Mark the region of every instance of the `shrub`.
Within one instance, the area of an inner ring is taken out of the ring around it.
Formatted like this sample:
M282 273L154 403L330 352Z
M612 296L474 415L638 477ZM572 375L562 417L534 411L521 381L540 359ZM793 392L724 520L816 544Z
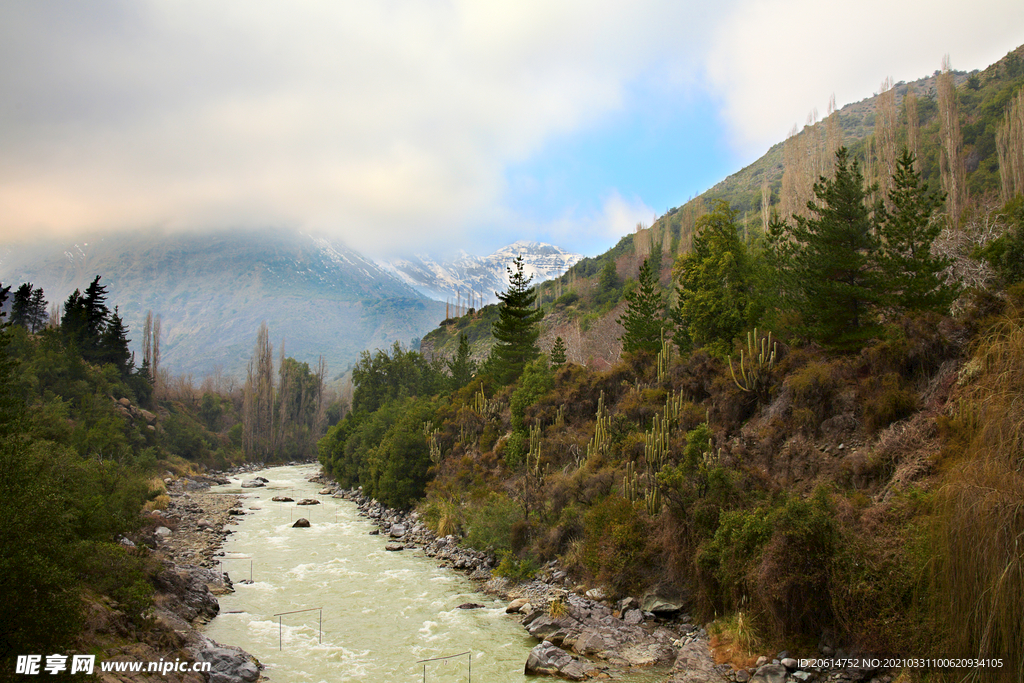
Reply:
M524 515L521 506L503 494L492 494L484 503L467 511L465 544L478 550L497 553L511 550L511 534L513 523Z
M862 383L862 392L868 394L863 398L865 427L870 433L874 434L893 423L914 413L918 407L917 395L904 386L901 376L895 373L891 373L879 378L871 378Z
M523 582L528 581L534 577L540 568L536 562L530 557L520 559L510 552L504 552L498 565L493 572L496 576L507 578L515 582Z
M643 585L656 553L649 523L627 500L613 493L596 504L584 516L584 533L583 564L594 580L611 588L619 593L636 593Z

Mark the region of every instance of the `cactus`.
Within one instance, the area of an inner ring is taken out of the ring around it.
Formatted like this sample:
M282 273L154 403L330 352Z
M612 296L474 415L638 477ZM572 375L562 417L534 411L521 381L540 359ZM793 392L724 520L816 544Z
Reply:
M772 334L769 330L767 335L758 339L758 331L755 327L752 333L748 332L747 338L748 342L746 352L742 349L739 362L740 378L737 378L736 371L730 358L730 370L735 384L745 392L754 393L760 403L766 403L769 397L770 377L776 358L777 342L772 341Z
M437 439L441 429L436 428L431 431L430 423L425 421L423 424L423 432L429 446L430 457L431 461L438 465L441 461L442 457L441 449Z
M599 453L603 455L607 453L610 442L608 435L608 429L611 423L611 417L604 415L604 393L602 389L600 394L596 416L596 423L594 436L588 444L587 451L587 458L588 462Z
M664 328L661 331L661 349L657 356L657 375L659 383L663 383L667 381L671 360L671 343L665 337Z
M666 430L671 426L678 426L680 417L684 403L682 394L676 394L673 390L669 392L664 409L663 414Z
M506 406L504 402L499 401L496 399L487 399L482 387L474 396L473 408L483 416L496 417L503 411Z
M565 408L565 404L563 403L557 408L554 423L555 427L564 427L565 423L565 418L564 414Z
M539 478L541 473L540 461L541 449L540 439L541 433L541 429L539 425L534 425L529 428L529 450L526 456L526 460L527 472Z

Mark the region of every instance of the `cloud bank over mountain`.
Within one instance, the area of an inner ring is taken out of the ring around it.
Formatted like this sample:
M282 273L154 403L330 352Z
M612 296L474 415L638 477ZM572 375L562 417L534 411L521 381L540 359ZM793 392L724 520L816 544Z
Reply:
M866 96L886 75L909 79L936 68L947 51L957 68L982 67L1016 45L1024 19L1021 3L980 0L966 17L949 1L917 7L869 0L853 10L800 0L733 0L712 6L695 2L362 2L279 3L114 0L89 3L7 2L0 7L0 210L0 238L7 241L33 234L125 229L282 226L330 234L371 255L407 252L444 242L487 250L520 238L555 242L591 254L643 221L715 183L741 160L753 158L835 91L841 102ZM587 166L572 167L585 146ZM647 191L657 180L676 189Z

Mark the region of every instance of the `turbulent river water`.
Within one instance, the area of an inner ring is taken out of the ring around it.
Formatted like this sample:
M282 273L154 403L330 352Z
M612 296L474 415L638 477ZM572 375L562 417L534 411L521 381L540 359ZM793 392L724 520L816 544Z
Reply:
M206 628L206 633L219 642L239 646L256 656L267 667L264 675L275 683L359 681L453 683L461 681L496 683L549 680L522 674L530 650L536 643L515 620L504 614L505 604L476 591L473 583L453 570L441 568L419 550L385 552L386 537L368 534L375 526L360 515L352 502L316 495L320 487L306 480L318 470L313 465L272 468L245 477L263 476L271 482L261 489L240 489L241 480L212 489L216 492L248 494L243 504L247 512L225 544L224 569L235 583L233 593L219 597L221 612ZM321 505L305 506L270 501L273 496L320 499ZM291 528L299 516L310 520L310 528ZM458 605L469 602L482 603L483 609L461 610ZM619 679L633 682L657 679L648 675ZM323 607L319 610L274 616L282 613ZM464 653L449 660L421 661ZM240 583L251 575L253 584Z

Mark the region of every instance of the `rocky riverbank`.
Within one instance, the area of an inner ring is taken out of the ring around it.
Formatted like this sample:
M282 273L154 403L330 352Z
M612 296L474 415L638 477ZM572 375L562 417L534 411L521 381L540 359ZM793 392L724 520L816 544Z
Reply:
M105 683L151 682L176 683L251 683L261 680L259 660L239 648L222 645L205 636L199 628L220 612L216 594L231 590L230 584L216 569L215 556L239 515L244 514L239 496L208 493L209 485L228 482L221 478L192 477L164 480L169 501L164 509L147 513L147 523L140 532L121 541L126 547L151 548L150 558L160 565L154 580L155 588L152 613L144 628L135 625L114 605L98 600L87 605L89 616L82 639L84 649L101 650L100 661L151 662L159 661L210 662L211 673L171 672L164 674L97 672L99 680Z
M459 546L454 536L438 537L420 521L418 513L393 510L355 490L342 490L321 474L309 479L325 486L319 493L355 502L361 514L375 522L376 532L388 536L387 551L419 549L445 566L466 572L469 578L479 582L481 590L509 601L506 612L520 620L526 630L541 642L532 650L524 668L525 673L557 676L569 680L609 678L629 669L664 667L667 683L800 683L862 681L869 683L892 683L893 675L877 668L852 667L836 668L790 657L788 652L778 652L775 657L761 656L752 667L740 668L716 662L705 629L691 620L675 597L655 594L609 602L599 589L586 590L553 562L546 564L533 581L517 584L491 574L497 561L488 554ZM823 644L818 649L823 658L845 658L847 654Z

